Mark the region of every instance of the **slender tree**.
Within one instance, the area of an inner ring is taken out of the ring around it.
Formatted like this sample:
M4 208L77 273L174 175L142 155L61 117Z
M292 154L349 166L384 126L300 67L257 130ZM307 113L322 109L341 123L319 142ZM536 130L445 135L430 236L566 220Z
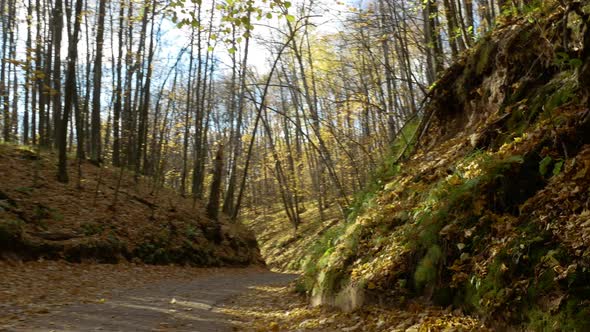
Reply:
M76 64L78 52L77 48L79 37L82 6L82 0L76 0L75 9L73 33L69 41L66 78L65 83L65 92L63 113L60 120L60 124L58 134L58 142L59 158L57 179L61 182L67 183L69 179L67 169L67 133L68 123L74 107L76 86Z

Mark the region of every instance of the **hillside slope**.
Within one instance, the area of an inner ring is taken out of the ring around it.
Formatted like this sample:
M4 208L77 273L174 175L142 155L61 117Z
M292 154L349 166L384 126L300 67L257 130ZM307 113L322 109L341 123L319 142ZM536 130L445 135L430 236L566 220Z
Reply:
M132 174L120 173L119 169L100 168L84 161L81 166L82 179L73 174L70 184L61 184L55 180L56 158L52 153L38 153L27 148L0 144L0 257L13 260L48 259L65 259L72 262L91 261L110 263L126 260L157 264L179 263L202 266L258 264L262 262L255 238L239 224L233 224L223 219L219 223L206 218L201 202L183 198L171 191L154 186L150 179L139 179L135 181ZM76 161L70 161L69 169L77 170Z
M309 258L301 285L306 288L314 304L328 304L351 310L368 303L403 305L410 299L456 308L479 315L498 328L516 327L533 330L590 331L590 161L590 112L588 107L590 70L590 1L582 1L565 8L548 1L521 17L505 17L505 22L450 67L432 90L417 135L421 138L411 158L389 166L389 175L381 179L379 189L364 196L338 236L328 241L324 250Z

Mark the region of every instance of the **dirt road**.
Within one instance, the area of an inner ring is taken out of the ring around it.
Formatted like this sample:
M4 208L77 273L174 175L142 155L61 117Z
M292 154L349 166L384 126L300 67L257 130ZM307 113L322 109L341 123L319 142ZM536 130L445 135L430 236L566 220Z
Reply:
M217 273L200 275L189 281L162 281L139 288L113 292L111 297L99 300L95 303L80 303L64 306L42 315L35 316L0 330L5 331L116 331L230 331L234 329L231 316L224 314L218 310L218 306L243 293L253 286L283 285L294 279L294 275L274 273L259 269L245 269L236 271L221 271Z

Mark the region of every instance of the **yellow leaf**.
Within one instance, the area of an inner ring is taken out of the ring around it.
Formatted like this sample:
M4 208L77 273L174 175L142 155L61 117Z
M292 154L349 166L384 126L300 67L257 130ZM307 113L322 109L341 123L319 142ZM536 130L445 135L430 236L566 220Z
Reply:
M370 281L367 285L367 288L370 290L372 290L376 288L376 287L375 283L371 282Z
M448 178L448 183L452 185L460 185L462 182L459 176L458 175L454 175Z

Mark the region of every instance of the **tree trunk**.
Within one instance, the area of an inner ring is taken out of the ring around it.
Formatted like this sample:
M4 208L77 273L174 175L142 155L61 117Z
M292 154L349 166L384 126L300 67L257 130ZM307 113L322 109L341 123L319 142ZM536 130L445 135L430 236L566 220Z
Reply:
M208 217L214 220L218 220L220 198L221 196L221 188L223 172L223 145L220 144L214 161L213 177L211 187L208 204L207 205L206 210Z
M93 92L91 116L90 151L90 159L97 164L101 162L101 150L102 145L101 138L101 118L100 120L101 104L102 68L103 47L104 39L104 28L106 5L106 0L99 0L99 4L97 21L96 44L96 55L94 63L93 82Z
M148 48L148 53L146 66L147 68L145 84L143 88L143 98L140 109L138 132L138 139L135 163L135 172L136 176L140 172L142 161L146 152L147 129L149 106L150 108L151 87L152 69L152 65L154 53L154 19L156 7L156 3L154 1L151 5L151 19L150 42ZM147 16L147 13L143 14Z
M53 15L53 42L54 52L52 76L53 86L53 91L49 94L52 96L53 112L53 128L52 135L47 135L53 139L53 145L59 149L57 139L59 131L62 130L60 127L62 111L61 70L61 46L63 26L63 4L62 0L56 0ZM66 127L62 129L68 131Z
M76 0L74 27L71 39L69 41L66 78L65 85L65 91L63 115L60 121L58 141L59 158L57 180L66 184L68 182L67 161L67 155L66 151L67 145L67 139L68 121L71 115L75 100L76 83L76 73L77 47L79 35L82 6L82 0Z
M119 20L118 41L119 45L118 52L118 57L116 61L116 81L113 111L113 144L112 159L113 166L117 167L121 167L120 151L121 147L120 138L121 140L120 129L122 101L122 73L123 51L123 42L124 20L124 9L123 0L121 0L119 11Z

